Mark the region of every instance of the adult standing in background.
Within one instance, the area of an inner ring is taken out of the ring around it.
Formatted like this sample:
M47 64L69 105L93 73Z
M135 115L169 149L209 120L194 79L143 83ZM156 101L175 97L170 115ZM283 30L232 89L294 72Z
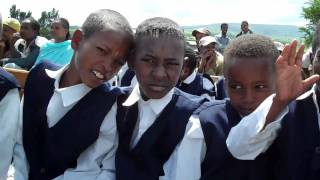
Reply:
M218 50L222 55L223 53L225 48L229 43L232 40L227 36L228 28L228 24L226 23L222 23L220 27L221 29L221 34L217 35L216 38L217 41L219 45Z
M241 32L235 36L238 37L242 35L250 34L254 34L253 33L249 28L249 26L248 21L242 21L241 26Z

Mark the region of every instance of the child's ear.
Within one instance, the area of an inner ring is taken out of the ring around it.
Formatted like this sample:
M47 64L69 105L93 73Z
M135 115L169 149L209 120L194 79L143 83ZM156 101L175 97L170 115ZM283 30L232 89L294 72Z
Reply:
M73 33L73 35L71 41L71 46L76 52L79 48L80 43L83 38L83 34L82 30L78 29Z

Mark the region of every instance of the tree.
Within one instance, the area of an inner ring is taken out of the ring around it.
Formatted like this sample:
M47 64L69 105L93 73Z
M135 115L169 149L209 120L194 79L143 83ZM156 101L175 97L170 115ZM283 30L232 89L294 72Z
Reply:
M56 19L59 18L59 11L54 8L52 10L48 12L44 11L41 14L40 20L39 18L38 21L41 27L40 34L45 37L49 39L50 38L49 31L51 23Z
M304 37L306 46L310 46L314 35L316 24L319 22L320 18L320 0L309 0L307 3L306 1L307 7L302 7L302 15L305 19L309 21L309 22L305 27L301 27L300 30L300 31L304 33Z
M16 5L12 5L10 9L10 17L17 19L21 22L25 19L28 18L32 17L32 12L28 11L28 12L21 11L21 10L16 8Z

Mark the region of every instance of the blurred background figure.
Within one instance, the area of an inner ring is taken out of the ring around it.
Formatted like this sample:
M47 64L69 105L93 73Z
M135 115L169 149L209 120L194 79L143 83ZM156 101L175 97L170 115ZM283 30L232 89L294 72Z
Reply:
M67 19L63 18L59 18L59 19L54 20L51 25L50 34L52 38L52 39L45 44L40 48L40 53L36 60L35 65L36 65L42 61L45 60L49 61L55 64L63 66L69 63L71 59L73 54L73 50L71 46L69 27L69 23Z
M226 23L222 23L220 27L221 31L221 34L215 36L218 44L219 44L219 48L218 46L217 49L222 55L223 53L225 48L229 43L232 40L227 36L228 28L228 24Z
M242 35L248 34L252 34L253 33L249 28L249 23L246 21L242 21L241 26L241 32L235 36L238 37Z
M13 18L5 18L3 22L3 29L1 38L0 43L0 59L10 57L10 48L12 52L13 47L14 49L14 44L17 39L12 37L14 36L14 34L20 31L20 27L21 27L20 23L17 19Z
M211 34L211 33L207 28L203 27L202 28L198 28L198 29L192 31L192 36L194 36L196 40L197 47L199 48L199 40L204 37L206 36L210 36Z
M218 51L217 52L215 47L217 43L215 38L211 36L207 36L200 39L199 43L200 55L201 59L199 67L198 72L201 73L213 76L218 76L223 75L223 57Z

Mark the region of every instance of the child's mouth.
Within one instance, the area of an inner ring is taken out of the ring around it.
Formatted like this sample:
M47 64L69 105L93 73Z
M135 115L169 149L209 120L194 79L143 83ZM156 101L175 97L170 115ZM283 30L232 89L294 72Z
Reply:
M104 80L104 75L101 73L95 70L92 70L92 72L96 78L101 79L99 80Z

